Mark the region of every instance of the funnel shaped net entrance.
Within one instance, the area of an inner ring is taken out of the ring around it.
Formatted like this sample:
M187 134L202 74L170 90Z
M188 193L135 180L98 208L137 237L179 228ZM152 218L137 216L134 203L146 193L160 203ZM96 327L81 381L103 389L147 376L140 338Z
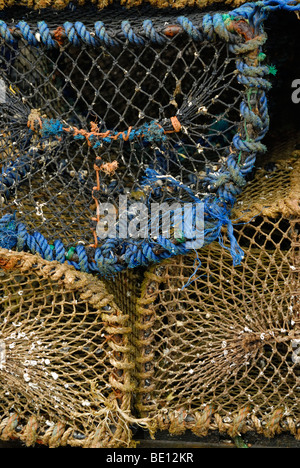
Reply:
M235 212L241 223L236 228L237 238L245 253L244 260L240 266L233 267L229 252L214 243L202 250L198 255L179 256L151 269L146 274L136 312L135 335L136 346L139 351L137 362L138 393L137 406L142 416L152 417L153 427L179 434L189 429L199 436L205 436L213 429L234 436L251 430L270 438L278 433L289 432L299 439L299 336L299 164L296 155L287 161L277 161L273 172L261 169L245 191ZM262 179L266 179L265 190L261 189ZM201 260L201 268L197 268Z
M110 447L127 446L130 442L129 417L130 399L128 395L130 387L128 335L129 331L127 317L116 307L112 296L108 294L102 282L87 274L75 271L72 267L55 262L49 262L31 254L11 252L0 249L1 285L0 313L2 317L0 331L0 440L21 439L27 446L39 443L52 447L63 445L89 447Z
M186 253L219 237L222 226L228 226L233 262L240 263L242 253L232 234L230 211L237 195L245 184L246 175L252 170L257 152L265 150L261 140L267 131L268 121L265 91L270 87L265 77L271 70L262 64L264 57L260 50L265 40L258 12L255 25L251 23L254 11L242 18L240 12L208 14L191 13L189 18L161 12L150 18L147 9L136 15L133 11L119 17L118 9L107 9L101 15L101 20L95 21L95 11L68 11L61 14L57 23L57 16L14 10L14 23L8 13L2 20L2 73L3 101L0 105L2 121L1 162L1 245L5 248L16 248L38 253L48 260L68 261L78 269L95 272L108 276L127 268L149 264L180 253ZM166 229L161 209L169 221ZM188 204L189 210L185 217L184 209ZM198 224L200 212L204 221Z

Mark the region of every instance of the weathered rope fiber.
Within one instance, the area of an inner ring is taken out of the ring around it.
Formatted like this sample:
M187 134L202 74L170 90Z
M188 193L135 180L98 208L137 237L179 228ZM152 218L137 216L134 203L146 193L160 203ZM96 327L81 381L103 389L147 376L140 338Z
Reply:
M6 22L2 20L0 22L0 36L7 42L11 44L15 43L16 39L21 37L32 46L36 46L42 44L49 48L55 47L59 46L61 41L68 40L72 45L77 46L83 43L96 47L102 44L109 46L114 46L119 43L115 38L117 35L118 40L126 40L136 45L143 45L147 40L160 45L167 41L170 28L166 27L159 32L152 22L149 18L143 22L140 33L135 32L128 20L122 20L121 25L120 32L114 32L114 38L107 29L102 21L95 21L93 29L89 29L80 21L76 21L74 24L68 21L58 28L51 31L45 21L39 21L33 33L29 24L25 21L20 21L14 28L9 28ZM223 15L217 13L213 15L205 14L200 24L194 25L189 19L184 16L179 16L176 21L180 27L175 30L177 34L183 31L189 35L196 41L206 39L210 39L215 34L220 38L226 41L237 41L237 37L230 33L224 22ZM268 0L255 2L256 7L260 9L261 13L267 15L270 11L285 10L292 12L300 10L299 2L295 0ZM250 3L246 3L230 13L234 16L239 15L246 18L254 14L254 3Z

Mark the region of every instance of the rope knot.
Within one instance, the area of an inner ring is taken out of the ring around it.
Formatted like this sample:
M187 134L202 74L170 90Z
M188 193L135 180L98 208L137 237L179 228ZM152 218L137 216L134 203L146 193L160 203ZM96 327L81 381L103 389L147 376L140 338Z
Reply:
M27 124L28 128L29 128L33 131L37 131L43 128L42 119L42 117L40 113L40 109L31 109L30 113L28 117Z

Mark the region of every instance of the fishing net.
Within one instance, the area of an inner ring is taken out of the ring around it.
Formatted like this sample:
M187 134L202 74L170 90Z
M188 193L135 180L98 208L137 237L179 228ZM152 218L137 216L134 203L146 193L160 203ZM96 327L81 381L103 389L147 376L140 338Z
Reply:
M135 328L136 346L139 350L137 372L139 383L137 408L143 416L152 416L151 430L167 430L176 435L190 429L201 437L214 430L234 436L250 430L270 438L281 432L291 433L299 440L299 340L300 336L299 305L299 229L300 225L299 190L299 155L297 151L291 159L277 160L273 170L260 169L255 178L247 187L234 214L238 220L236 235L245 252L245 258L241 265L233 268L229 252L215 243L200 251L199 255L179 256L149 270L146 274L137 308ZM195 267L200 260L202 265L195 273Z
M166 10L155 12L150 8L131 9L125 12L113 7L103 10L101 20L95 21L97 10L76 8L56 14L48 10L34 11L14 8L3 12L0 27L2 60L1 147L1 247L38 253L47 260L68 261L79 270L107 277L125 269L148 265L172 256L190 252L199 233L203 234L205 245L217 239L223 226L228 226L233 262L239 264L243 255L232 234L230 213L236 197L241 191L254 166L257 153L265 151L262 141L269 126L266 92L271 86L266 76L273 73L272 67L263 63L265 56L261 51L266 38L261 25L267 13L254 6L234 10L229 13L201 13L191 10L188 17ZM170 218L169 231L164 229L160 207L164 207ZM197 225L199 207L204 209L204 225ZM180 215L188 203L191 207L188 217Z
M100 15L97 9L71 7L58 13L48 10L34 11L15 7L1 12L0 29L1 55L0 110L1 114L0 239L1 304L0 355L0 440L21 439L29 446L38 442L53 447L64 445L88 447L127 447L132 445L132 425L143 425L152 433L163 428L174 434L190 429L200 437L215 429L233 436L250 429L269 437L286 430L299 439L299 412L296 399L299 391L299 174L298 153L278 160L259 170L252 182L257 155L267 150L262 142L270 125L266 97L275 70L263 53L268 51L263 25L269 10L283 7L283 1L247 5L231 12L184 10L184 16L170 10L105 8ZM170 210L171 235L135 237L128 232L128 222L139 231L135 217L141 205L169 203L192 204L190 216L176 233L175 213ZM115 206L118 215L126 212L127 230L120 215L113 225L113 237L99 236L99 227L105 218L100 208L106 203ZM193 247L196 207L204 204L204 245L200 250ZM289 2L288 9L296 9L296 2ZM125 205L119 205L120 196L125 197Z
M102 283L92 276L76 271L72 267L55 262L49 262L30 254L11 252L0 249L0 272L1 276L0 297L0 440L19 439L29 446L37 443L53 447L68 445L76 447L126 447L130 445L131 437L129 413L132 387L129 371L131 369L128 318L118 309Z

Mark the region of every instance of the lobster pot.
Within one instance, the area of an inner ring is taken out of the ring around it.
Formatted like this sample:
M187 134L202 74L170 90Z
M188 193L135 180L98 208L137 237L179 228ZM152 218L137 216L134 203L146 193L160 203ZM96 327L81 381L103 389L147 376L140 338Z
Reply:
M293 434L299 440L299 340L300 336L299 281L299 226L299 156L296 152L292 158L277 162L272 172L259 168L255 179L249 184L234 213L236 233L245 255L241 266L233 267L230 255L227 250L214 243L195 255L177 257L149 270L146 274L137 308L134 330L136 347L139 351L137 371L138 387L137 407L141 415L151 418L151 430L166 430L173 434L180 434L189 429L203 437L213 430L235 436L251 430L270 438L282 432Z
M51 447L65 446L82 447L128 447L131 442L128 412L130 408L131 383L130 370L130 354L128 317L121 313L100 281L87 274L76 272L73 267L43 260L38 256L22 253L14 253L0 249L0 273L1 277L0 296L0 440L5 441L19 439L28 446L42 444Z
M0 38L2 57L1 141L0 213L6 228L17 232L13 239L1 231L1 247L38 253L47 260L70 260L75 268L85 272L97 271L102 276L113 275L127 268L142 266L188 250L174 238L170 241L139 235L134 239L119 218L123 211L127 213L128 223L134 219L138 204L199 202L212 203L209 231L213 225L212 238L217 236L220 205L227 216L233 195L228 192L226 184L237 185L233 193L245 185L245 177L254 165L256 154L265 149L261 141L269 128L266 93L270 86L269 79L270 70L262 50L266 40L263 28L264 15L261 10L254 22L251 10L229 12L217 11L205 12L198 9L184 10L182 16L174 9L157 10L146 6L124 10L114 4L100 11L95 7L70 7L58 13L48 9L34 10L14 7L3 11L1 18ZM111 222L108 240L102 208L106 203L115 210L116 220ZM241 173L226 166L234 165L238 162Z

